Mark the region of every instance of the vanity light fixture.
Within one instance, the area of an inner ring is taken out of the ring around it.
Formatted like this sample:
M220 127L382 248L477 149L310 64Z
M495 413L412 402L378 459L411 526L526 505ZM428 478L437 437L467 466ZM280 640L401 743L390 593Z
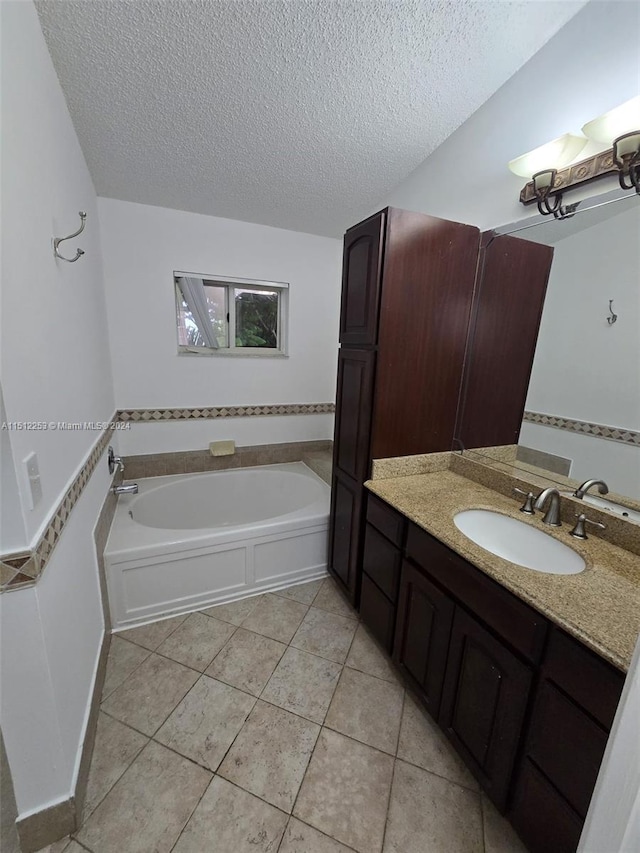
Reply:
M562 205L563 193L580 185L605 176L617 175L621 187L626 190L633 189L640 195L640 95L587 123L582 128L584 136L566 134L509 162L509 169L516 174L530 179L520 193L520 202L525 205L537 203L540 214L562 219L573 215L578 205ZM589 141L607 147L595 155L577 162L572 162Z
M588 142L587 138L568 133L560 137L510 161L508 166L513 173L522 177L532 177L533 191L540 215L552 215L556 218L565 218L573 212L562 205L562 193L559 189L558 171L572 161L582 150Z
M582 129L586 137L595 142L612 146L613 161L618 171L620 186L624 189L634 189L640 195L640 95L621 105L584 125Z

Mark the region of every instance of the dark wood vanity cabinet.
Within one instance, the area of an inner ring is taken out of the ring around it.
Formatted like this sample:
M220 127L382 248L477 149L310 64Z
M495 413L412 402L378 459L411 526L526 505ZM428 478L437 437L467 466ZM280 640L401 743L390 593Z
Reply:
M624 681L621 673L421 528L412 523L375 496L369 494L363 565L362 619L388 650L390 626L395 623L392 659L424 705L438 723L498 808L507 814L532 853L575 853Z
M334 482L341 490L333 494L330 515L329 567L355 605L359 602L364 535L362 484L370 476L371 459L450 450L461 439L467 447L511 443L518 431L525 400L552 252L548 247L513 238L482 235L476 227L388 207L347 231L344 240L340 335L334 442ZM360 515L347 519L346 506Z

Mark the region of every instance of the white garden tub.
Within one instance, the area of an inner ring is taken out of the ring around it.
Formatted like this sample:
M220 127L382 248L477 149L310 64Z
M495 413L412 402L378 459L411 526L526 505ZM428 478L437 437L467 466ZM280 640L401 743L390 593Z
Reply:
M301 462L215 472L138 479L139 495L120 497L104 555L113 629L122 629L137 624L321 577L326 573L330 487Z

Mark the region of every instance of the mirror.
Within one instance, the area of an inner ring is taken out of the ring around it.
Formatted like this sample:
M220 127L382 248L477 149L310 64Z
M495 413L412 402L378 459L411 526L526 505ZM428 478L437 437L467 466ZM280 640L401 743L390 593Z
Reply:
M615 201L590 198L582 203L577 215L564 221L538 217L495 229L500 234L509 234L553 246L554 252L518 447L501 449L480 448L472 452L480 458L500 458L567 488L567 477L580 483L590 478L605 480L613 494L640 502L640 196L615 197Z

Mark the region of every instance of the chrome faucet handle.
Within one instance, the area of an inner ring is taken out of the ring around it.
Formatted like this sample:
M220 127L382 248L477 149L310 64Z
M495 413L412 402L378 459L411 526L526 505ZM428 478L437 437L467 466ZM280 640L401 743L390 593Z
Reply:
M513 492L520 495L525 496L525 501L520 508L520 512L531 515L535 515L535 512L533 504L534 499L534 495L532 492L528 492L515 487L514 486Z
M121 472L124 471L124 463L123 459L119 456L115 455L112 445L108 447L108 465L109 473L113 474L116 469Z
M606 529L605 525L599 522L593 521L585 517L585 514L576 514L577 521L574 527L570 532L570 535L581 540L585 540L588 538L585 529L585 524L589 524L602 529Z

